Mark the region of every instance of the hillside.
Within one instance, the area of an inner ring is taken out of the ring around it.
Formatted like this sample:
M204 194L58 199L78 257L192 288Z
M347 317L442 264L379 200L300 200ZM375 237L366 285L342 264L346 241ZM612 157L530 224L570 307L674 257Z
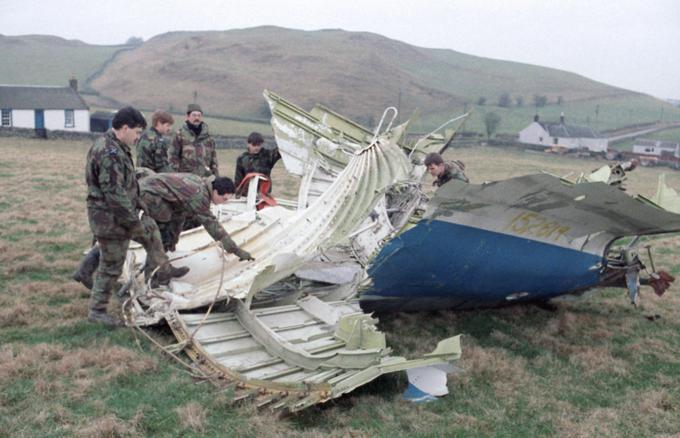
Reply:
M105 46L91 45L75 40L67 40L56 36L30 35L17 37L0 35L0 83L18 85L43 85L66 86L70 77L74 76L78 79L82 89L87 79L98 71L117 52L126 46Z
M174 32L154 37L137 49L120 55L91 85L102 94L146 108L159 106L179 111L196 97L207 113L256 117L266 117L268 113L260 96L263 89L273 90L305 108L319 102L368 125L374 125L386 106L399 106L402 115L407 116L420 108L422 128L428 128L486 97L487 103L470 123L480 128L485 111L494 106L504 92L512 97L523 96L523 108L498 108L505 121L500 129L514 131L526 125L535 110L532 101L535 94L546 96L550 105L540 110L556 117L564 110L572 111L571 120L598 124L597 129L606 129L630 123L655 120L661 106L667 106L666 115L678 117L680 111L655 98L602 84L572 73L519 63L482 58L448 50L420 48L370 33L336 30L302 31L268 26L255 28L217 32ZM593 111L598 103L611 110L589 117L583 111ZM556 101L560 95L563 101L559 109ZM623 118L618 107L626 108Z
M452 116L474 107L475 112L466 129L482 132L484 115L492 110L503 118L498 132L515 133L530 122L536 110L533 101L534 95L545 96L548 105L537 108L543 120L556 120L564 111L571 123L588 125L600 130L659 120L680 120L680 109L650 96L606 85L569 72L525 64L478 57L449 50L421 48L370 33L338 30L303 31L267 26L238 30L203 32L173 32L157 36L135 48L120 46L94 46L53 37L0 37L0 53L15 61L0 65L0 83L39 83L60 84L76 69L77 78L92 77L91 83L82 82L81 88L97 93L87 99L95 106L117 106L118 102L131 104L149 110L162 107L180 115L188 103L197 100L209 116L267 119L269 114L262 96L262 89L270 89L308 110L318 102L370 127L375 126L386 106L398 106L402 121L418 109L420 115L414 124L416 130L429 130ZM507 107L498 107L499 99L506 92L513 102ZM477 105L481 97L487 99L484 106ZM517 97L523 99L523 105L517 106Z

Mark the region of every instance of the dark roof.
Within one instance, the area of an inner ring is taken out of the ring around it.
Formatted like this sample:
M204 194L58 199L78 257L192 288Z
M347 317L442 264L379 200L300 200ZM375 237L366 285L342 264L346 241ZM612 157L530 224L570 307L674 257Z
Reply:
M29 86L0 85L0 108L7 109L88 109L87 105L78 93L69 87Z
M562 123L552 123L538 122L549 134L551 137L572 138L605 138L605 136L590 128Z

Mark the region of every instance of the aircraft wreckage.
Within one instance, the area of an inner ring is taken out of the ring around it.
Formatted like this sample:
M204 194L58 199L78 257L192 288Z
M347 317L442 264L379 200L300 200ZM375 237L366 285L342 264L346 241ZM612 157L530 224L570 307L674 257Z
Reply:
M166 321L179 341L166 349L185 352L203 373L217 383L234 389L234 400L251 399L258 406L295 411L340 396L386 373L407 369L411 377L426 369L424 381L433 379L439 383L428 391L436 395L446 394L445 376L461 353L458 336L440 341L433 352L412 360L392 356L374 318L361 309L396 309L403 310L481 307L548 299L565 294L577 294L597 286L624 285L636 302L640 283L652 285L661 294L674 278L660 271L641 278L646 269L637 254L639 236L680 231L680 217L643 198L633 198L618 188L625 176L623 166L607 167L574 183L545 173L479 185L453 180L442 186L430 200L421 190L425 154L445 150L454 133L437 134L446 124L410 145L403 137L407 124L393 127L386 115L396 116L396 110L386 111L374 133L319 104L309 113L270 92L264 92L272 113L272 126L286 170L301 178L297 201L273 201L258 191L258 175L252 177L247 196L214 208L232 238L256 260L240 264L235 256L229 255L201 228L185 231L170 258L175 266L191 266L191 271L180 280L152 290L143 280L144 249L131 246L123 274L129 296L124 307L128 324L141 327ZM635 236L625 245L614 244L624 236Z

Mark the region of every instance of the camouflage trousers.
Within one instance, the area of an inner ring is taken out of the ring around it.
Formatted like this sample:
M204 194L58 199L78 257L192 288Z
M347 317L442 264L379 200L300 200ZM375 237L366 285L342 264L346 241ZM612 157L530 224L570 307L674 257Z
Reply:
M90 310L106 311L107 306L113 289L116 287L117 281L121 274L128 250L130 239L111 239L96 237L100 250L100 262L94 277L93 286L91 292ZM158 227L152 218L144 214L141 220L144 230L144 236L133 236L132 239L141 244L146 249L148 270L152 271L157 267L168 266L168 258L164 251Z

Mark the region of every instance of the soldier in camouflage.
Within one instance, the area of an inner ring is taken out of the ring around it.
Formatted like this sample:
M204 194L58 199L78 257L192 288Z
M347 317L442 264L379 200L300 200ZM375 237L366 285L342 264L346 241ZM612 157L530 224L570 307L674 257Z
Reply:
M252 256L246 251L238 247L212 213L210 209L211 202L218 204L225 203L234 192L234 185L230 178L222 177L215 177L202 178L195 175L184 173L162 173L151 175L140 179L140 193L149 213L161 227L165 227L170 231L166 234L172 237L170 242L165 242L168 250L174 251L185 221L189 219L201 224L214 240L221 242L225 250L238 256L240 260L253 260Z
M174 171L170 165L168 158L168 147L167 142L164 136L169 133L174 122L172 115L164 111L158 110L152 114L152 127L144 132L137 144L137 167L145 167L157 172L170 172Z
M452 179L457 179L468 183L469 181L464 172L465 165L460 161L455 161L445 162L439 153L430 153L425 158L424 163L429 173L433 176L437 178L432 184L439 187Z
M166 283L173 277L180 277L188 272L188 268L174 268L168 263L168 259L163 250L157 225L149 216L143 215L140 220L139 209L140 203L138 182L135 175L130 148L138 139L146 123L140 112L132 107L126 107L116 113L112 122L112 129L94 143L87 154L86 179L88 189L87 202L88 217L91 229L98 243L100 258L91 293L91 301L88 320L116 326L123 324L106 312L111 293L122 271L130 239L134 240L142 244L147 252L148 272L158 271L154 280L161 284Z
M250 173L260 173L265 175L271 179L271 171L275 164L281 157L278 147L270 150L263 148L264 138L260 133L253 132L248 136L247 143L247 151L243 153L237 158L234 182L238 188L246 175ZM269 190L271 193L271 184Z
M208 125L202 121L203 115L201 107L196 104L190 104L187 108L187 114L185 122L176 133L170 152L170 163L175 172L181 172L192 173L202 177L211 176L209 175L219 176L218 165L216 156L215 143L208 130Z

